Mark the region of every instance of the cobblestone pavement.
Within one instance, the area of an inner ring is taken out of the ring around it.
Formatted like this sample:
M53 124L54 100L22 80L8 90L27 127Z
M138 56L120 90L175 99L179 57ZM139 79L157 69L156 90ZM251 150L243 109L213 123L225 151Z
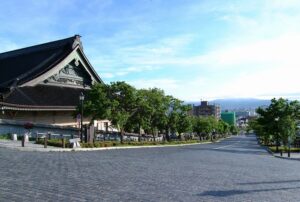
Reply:
M4 148L0 148L0 173L1 177L0 186L0 201L293 201L300 201L300 162L276 158L272 156L257 145L254 136L239 136L214 144L198 145L179 147L115 150L84 152L24 152Z

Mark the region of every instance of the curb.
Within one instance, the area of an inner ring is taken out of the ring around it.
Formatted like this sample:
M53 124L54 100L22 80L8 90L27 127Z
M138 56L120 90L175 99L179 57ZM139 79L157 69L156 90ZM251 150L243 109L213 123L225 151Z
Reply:
M217 143L221 141L233 137L231 136L212 142L205 142L195 143L185 144L165 145L159 145L139 146L127 146L109 147L89 148L64 148L66 149L60 148L46 148L48 149L42 148L31 148L24 146L26 147L13 147L0 144L0 148L6 148L14 150L22 151L35 152L70 152L93 151L113 150L127 149L131 149L152 148L156 148L175 147L179 147L195 145L208 144Z
M278 156L273 153L275 152L272 152L269 148L269 147L261 145L258 140L257 138L257 141L258 145L259 145L263 148L271 155L276 158L284 159L289 160L300 161L300 158L293 158L289 157L291 158L288 157Z
M300 158L292 158L280 156L277 156L273 154L273 156L277 158L289 160L300 161Z
M295 158L287 157L274 155L276 154L270 150L267 146L260 146L262 147L271 155L276 158L284 159L289 160L300 161L300 158Z

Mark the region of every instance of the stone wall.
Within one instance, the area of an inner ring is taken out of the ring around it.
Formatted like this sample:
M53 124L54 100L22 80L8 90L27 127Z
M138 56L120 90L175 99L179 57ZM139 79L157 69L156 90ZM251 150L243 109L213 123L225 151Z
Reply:
M70 127L55 126L51 125L43 124L34 124L33 130L32 128L31 130L31 134L34 135L37 133L49 133L54 134L73 135L79 135L79 129ZM22 135L28 132L28 130L23 127L25 123L25 122L20 121L16 121L0 119L0 134L5 134L9 133L13 134Z
M77 121L74 117L73 111L43 111L13 111L15 112L10 111L6 111L4 114L0 114L0 119L3 119L17 121L28 122L40 124L54 125L63 126L79 127ZM90 120L90 118L86 117L84 117L84 124L88 124Z

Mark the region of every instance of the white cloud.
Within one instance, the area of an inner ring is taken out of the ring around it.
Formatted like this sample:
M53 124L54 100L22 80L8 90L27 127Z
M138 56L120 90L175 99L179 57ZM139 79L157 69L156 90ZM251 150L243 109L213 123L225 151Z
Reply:
M131 81L129 81L129 83L139 89L144 89L157 87L163 89L167 95L172 95L182 100L197 101L203 98L204 98L202 93L203 89L207 89L207 79L200 77L194 77L194 78L188 81L176 79L167 78L165 79L142 79Z
M300 0L272 0L272 3L268 3L267 6L273 9L281 9L279 10L290 8L288 9L298 7L300 6L299 1Z
M178 57L160 58L157 60L145 60L144 63L153 65L164 64L170 64L182 66L187 65L207 65L210 67L219 69L240 67L244 65L253 65L253 67L258 66L274 67L280 65L296 66L300 64L298 53L300 52L300 33L289 33L284 35L270 39L259 40L235 44L228 46L223 46L215 47L215 49L205 54L193 57Z
M270 98L281 95L299 95L300 91L299 87L300 75L300 60L299 56L300 48L300 34L290 33L275 38L240 44L210 52L204 55L186 59L178 58L173 60L165 59L164 61L173 64L180 65L202 65L213 68L217 71L224 71L228 69L241 72L235 77L233 76L227 79L223 79L220 84L216 77L211 77L206 79L196 76L200 71L196 71L194 76L190 80L170 79L161 79L139 80L131 83L138 87L161 87L168 93L185 100L192 100L209 99L229 97L251 97ZM155 61L161 63L163 61Z
M110 79L110 78L114 78L115 76L115 75L111 73L106 72L104 73L100 73L100 77Z
M280 65L292 65L296 66L300 64L298 53L300 52L300 33L290 33L272 39L260 40L243 44L239 44L235 46L210 52L208 54L193 58L189 61L192 63L201 64L207 64L214 67L233 67L245 65L249 66L250 65L259 65L259 66L263 65L268 67L272 67Z
M132 66L127 68L119 69L116 71L112 73L113 72L105 72L101 74L103 78L113 78L117 76L122 77L120 76L125 76L132 73L136 73L140 72L151 71L159 69L159 67L148 66L144 66L136 67ZM106 69L105 69L106 71L108 70Z
M299 82L300 68L278 67L278 68L262 70L251 74L246 74L231 80L228 84L223 85L216 89L218 97L248 97L269 98L281 96L296 95L300 96ZM211 96L216 96L216 93L210 93Z
M180 85L178 81L178 80L173 79L169 79L165 78L167 79L142 79L131 81L129 81L129 83L139 89L144 89L153 88L155 87L163 89L168 94L172 94L173 96L172 92L176 91L176 89L178 89Z

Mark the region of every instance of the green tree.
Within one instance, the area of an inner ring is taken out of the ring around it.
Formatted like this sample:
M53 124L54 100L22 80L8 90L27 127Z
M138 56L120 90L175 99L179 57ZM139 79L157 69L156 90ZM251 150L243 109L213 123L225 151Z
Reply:
M192 120L193 133L194 131L198 136L200 141L202 140L202 136L203 128L201 118L196 116L197 117L193 117Z
M194 118L193 127L193 131L196 132L199 137L199 139L211 137L212 139L212 135L216 132L217 132L218 127L218 123L216 119L213 117L196 117Z
M139 135L139 141L141 141L141 130L144 129L144 131L149 131L150 127L151 129L150 122L150 115L152 111L151 106L149 102L149 95L148 90L144 89L142 89L137 91L136 106L136 111L129 121L130 123L128 124L129 126L134 128L135 130Z
M238 127L234 126L236 125L232 125L231 124L230 129L231 134L236 135L237 135L239 131Z
M276 145L276 151L279 152L278 148L280 140L286 145L289 138L292 139L295 135L297 127L297 123L299 119L300 113L300 106L298 101L293 101L291 102L287 100L282 98L276 99L275 98L271 100L271 104L266 108L258 108L256 112L260 115L256 122L256 127L255 132L261 137L263 137L265 145L267 143L275 137Z
M289 140L292 141L295 139L296 135L296 123L292 117L293 116L286 116L281 119L282 120L278 123L279 125L279 129L280 137L284 146L287 147Z
M167 123L167 115L169 103L169 97L165 95L163 90L156 88L152 88L148 89L145 89L139 90L138 97L138 109L136 114L136 118L141 127L147 132L152 134L154 139L156 138L156 134L160 129L164 129Z
M177 111L178 115L178 120L176 124L176 129L179 135L180 140L182 138L182 134L188 132L192 132L193 127L192 126L192 119L190 115L189 114L190 109L191 111L191 106L189 105L184 105L182 101L179 107L179 110Z
M218 123L218 128L217 126L218 130L217 128L218 133L222 135L222 136L226 136L230 131L230 127L228 123L224 122L223 120L219 120Z
M130 127L132 126L128 126L130 118L136 113L137 109L137 92L135 88L124 82L112 82L110 86L109 92L109 96L111 101L111 105L110 120L111 120L113 125L117 127L120 132L120 135L121 143L123 143L123 139L125 132L125 126Z
M109 86L108 86L104 84L96 83L98 84L93 85L91 89L87 92L85 101L84 102L84 114L87 116L91 117L91 121L98 119L106 119L110 117L110 110L111 102L108 95L109 91ZM80 107L80 106L77 107L79 113Z

